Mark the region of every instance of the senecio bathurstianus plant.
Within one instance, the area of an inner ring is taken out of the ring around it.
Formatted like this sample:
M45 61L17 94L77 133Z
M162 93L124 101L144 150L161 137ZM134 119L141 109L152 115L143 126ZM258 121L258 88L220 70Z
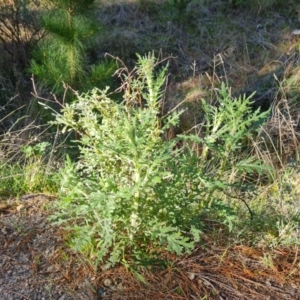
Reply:
M201 237L201 211L215 197L215 191L226 187L226 183L216 169L211 172L205 159L205 147L219 151L217 165L224 172L230 165L224 156L230 157L236 149L241 136L238 127L234 130L224 123L229 118L227 114L232 112L222 110L228 103L224 102L219 109L215 110L206 106L205 111L209 114L207 118L209 125L213 130L204 140L196 136L182 136L170 141L163 141L163 132L172 125L178 124L180 112L171 113L162 121L159 117L167 66L156 72L157 61L152 53L143 57L139 55L136 70L129 76L123 76L127 82L127 90L124 95L127 104L136 102L136 93L131 92L139 90L145 105L129 105L114 102L107 96L108 88L104 90L94 89L87 94L78 95L78 99L64 108L61 114L56 114L56 122L64 127L61 131L75 130L81 133L81 138L78 142L81 157L74 163L69 158L61 175L61 199L56 205L57 212L53 217L59 224L66 223L71 235L70 245L76 250L84 253L89 260L96 264L100 263L106 267L113 265L118 262L126 263L141 260L145 253L151 255L165 249L180 255L186 252L190 252ZM179 149L175 147L179 139L187 139L204 145L202 156L198 157L189 146ZM237 174L246 168L253 169L260 167L249 159L246 164L239 163ZM224 134L224 149L215 147L216 139L220 142ZM261 116L257 113L254 119L261 120ZM223 88L220 98L225 93ZM233 126L244 125L240 123Z

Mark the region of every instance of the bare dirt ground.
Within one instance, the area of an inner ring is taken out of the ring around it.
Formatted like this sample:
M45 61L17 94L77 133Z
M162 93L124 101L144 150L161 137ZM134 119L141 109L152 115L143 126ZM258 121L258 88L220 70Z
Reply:
M46 300L97 299L254 299L258 300L273 299L300 299L300 261L297 249L278 249L266 250L236 245L227 246L217 245L212 238L208 238L190 255L181 258L167 254L168 267L139 270L140 274L144 277L146 284L140 281L133 273L126 270L124 266L118 266L109 270L95 272L89 264L83 261L80 255L72 252L65 244L66 240L62 230L50 224L47 218L50 210L45 208L49 202L54 201L53 197L41 194L34 194L0 202L0 299L5 300L42 299Z

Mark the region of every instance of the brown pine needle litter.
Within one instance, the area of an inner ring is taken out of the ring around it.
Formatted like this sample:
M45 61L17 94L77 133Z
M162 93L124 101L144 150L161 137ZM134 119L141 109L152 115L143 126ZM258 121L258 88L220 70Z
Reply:
M54 198L40 195L34 195L26 200L22 209L1 210L0 225L0 237L1 241L0 250L0 291L1 299L91 299L208 299L300 299L300 261L297 248L287 248L265 249L241 245L228 245L217 242L208 234L192 254L181 257L167 253L160 254L167 262L167 266L163 268L159 267L143 268L136 270L139 275L120 265L108 270L95 270L78 254L72 252L66 245L65 231L51 225L47 220L47 212L42 208ZM13 207L19 207L13 203L23 201L19 199L13 199L6 202Z

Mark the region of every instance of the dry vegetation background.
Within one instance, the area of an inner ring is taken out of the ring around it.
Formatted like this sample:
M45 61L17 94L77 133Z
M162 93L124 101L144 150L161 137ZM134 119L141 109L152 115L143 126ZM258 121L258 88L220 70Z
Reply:
M129 68L133 68L136 61L136 53L143 54L153 51L160 59L170 58L165 96L162 108L162 115L177 109L186 109L180 118L180 124L166 132L166 139L173 139L179 134L193 132L202 135L198 125L203 119L203 112L199 109L202 98L208 103L216 103L216 91L223 81L230 88L233 96L253 94L253 109L260 108L264 111L270 109L270 116L259 132L245 143L247 151L260 159L272 169L265 175L254 174L249 180L256 183L256 191L243 194L244 199L251 199L251 208L258 210L253 224L245 217L248 232L242 226L231 235L225 225L204 217L205 234L201 242L190 255L182 257L166 253L161 254L168 266L137 270L147 284L136 274L129 271L122 265L107 271L96 271L76 254L65 248L64 232L59 230L52 233L58 244L52 254L46 253L49 234L44 228L29 232L23 228L38 228L32 218L43 211L46 202L23 210L18 197L25 194L40 193L57 196L57 170L63 165L65 154L74 151L68 136L63 136L47 123L50 114L37 103L58 102L63 100L63 95L54 95L52 89L44 85L29 72L33 50L39 41L48 37L47 32L41 28L38 16L41 11L50 8L42 1L0 0L0 159L2 168L0 172L0 222L4 244L0 249L0 260L9 256L20 262L21 253L33 253L28 263L34 271L29 276L37 282L47 282L47 276L40 277L36 261L30 261L37 257L42 261L40 271L52 267L51 276L53 294L39 291L37 286L31 290L25 288L17 293L16 285L8 285L0 291L8 299L40 299L37 291L48 299L143 299L300 299L299 220L299 168L300 106L299 88L300 72L300 35L297 31L300 27L300 3L296 1L255 0L251 1L199 0L184 1L150 0L96 1L93 13L100 29L92 44L86 48L85 63L87 69L94 64L105 64L105 53L122 60ZM104 68L101 74L109 74L109 79L99 77L97 83L111 83L113 89L121 83ZM44 235L45 244L39 242L39 235ZM115 64L116 69L121 66L118 59ZM20 243L25 236L27 243ZM60 275L53 280L54 273ZM122 97L117 93L117 101ZM24 4L27 8L25 15Z

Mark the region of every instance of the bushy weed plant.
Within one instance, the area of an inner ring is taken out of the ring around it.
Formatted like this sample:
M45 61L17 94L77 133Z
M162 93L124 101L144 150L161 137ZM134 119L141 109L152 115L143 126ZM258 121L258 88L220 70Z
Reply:
M70 244L75 250L84 253L93 264L101 263L108 267L118 262L129 263L132 259L136 261L141 259L145 253L152 255L166 249L179 255L191 251L201 236L201 212L222 200L216 195L232 187L231 177L223 174L235 172L236 185L240 174L262 169L261 165L250 158L240 161L232 158L242 147L241 141L249 132L249 127L255 129L266 116L257 112L250 115L250 99L232 99L225 85L220 93L220 106L216 108L203 103L206 116L207 135L203 138L196 135L183 135L169 141L163 140L164 132L172 125L177 126L181 112L175 112L162 119L160 118L161 90L165 80L166 66L158 73L154 70L157 64L154 55L143 57L139 56L136 70L124 76L126 90L124 103L119 104L111 100L107 95L108 90L93 89L90 93L78 95L78 99L64 108L61 114L56 114L56 122L63 126L63 131L74 129L82 136L77 142L80 150L80 158L75 163L68 159L65 167L61 174L61 194L60 201L56 203L56 213L52 218L59 224L65 223L71 237ZM202 153L199 157L193 148L195 144L203 148ZM180 140L188 141L184 147L177 147ZM214 205L216 210L221 206ZM136 100L143 99L142 103Z

